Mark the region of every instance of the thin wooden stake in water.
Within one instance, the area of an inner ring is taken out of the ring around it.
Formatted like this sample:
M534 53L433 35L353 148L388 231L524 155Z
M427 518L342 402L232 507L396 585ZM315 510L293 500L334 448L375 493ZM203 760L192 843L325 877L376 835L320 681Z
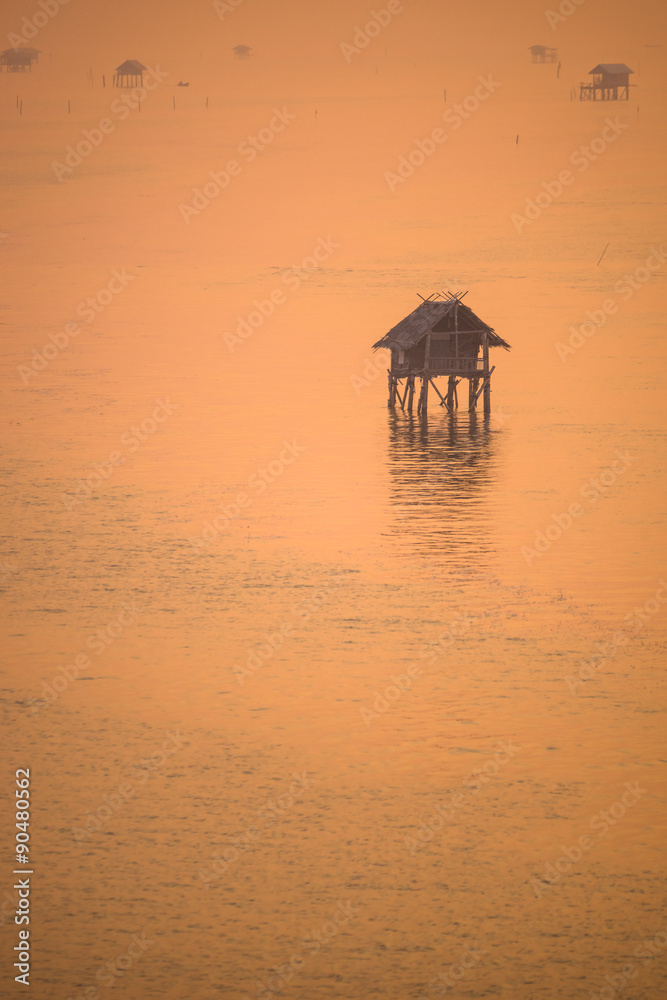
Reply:
M102 75L102 78L103 88L105 88L105 75Z
M447 92L445 88L444 91L444 102L446 103L447 98L446 95Z
M19 109L21 117L22 115L22 101L21 99Z
M609 241L603 251L597 263L598 267L603 258L609 245Z
M517 133L515 145L516 144L518 145L519 140L519 136Z
M175 97L172 98L173 102L173 110L175 110Z
M206 101L206 108L208 108L209 99L207 96Z

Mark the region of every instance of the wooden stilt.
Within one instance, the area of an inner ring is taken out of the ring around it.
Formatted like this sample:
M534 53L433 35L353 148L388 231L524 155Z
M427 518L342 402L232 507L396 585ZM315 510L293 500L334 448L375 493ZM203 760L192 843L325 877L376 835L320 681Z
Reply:
M483 384L484 398L484 414L489 415L491 406L490 401L490 377L491 373L489 370L489 351L488 336L486 332L482 334L483 363L484 373L485 376Z
M491 411L491 381L490 375L485 379L484 388L484 416L489 415Z
M389 409L394 408L395 403L394 386L394 379L393 375L389 371L388 376L388 405Z
M414 388L414 375L408 375L408 402L407 406L408 412L412 412L413 408Z
M474 412L476 408L478 379L472 377L469 381L469 397L468 412Z
M423 398L422 407L422 415L426 414L428 407L428 396L429 380L428 376L422 377L422 394Z

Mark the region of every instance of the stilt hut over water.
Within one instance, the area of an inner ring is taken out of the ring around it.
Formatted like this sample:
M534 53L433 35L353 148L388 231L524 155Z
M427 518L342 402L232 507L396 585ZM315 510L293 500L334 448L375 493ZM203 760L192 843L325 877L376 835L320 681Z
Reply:
M233 50L235 59L243 60L249 58L252 48L246 45L238 45L233 47Z
M4 69L8 72L31 72L33 62L37 63L40 50L28 47L19 49L11 48L5 50L0 53L0 72Z
M397 398L402 408L412 412L416 379L421 381L416 412L425 413L428 406L428 390L431 385L444 406L451 414L458 406L457 386L464 379L468 381L468 411L475 412L479 397L483 394L484 414L490 414L491 376L496 366L490 367L489 348L501 347L508 351L511 346L462 302L463 295L437 293L422 301L420 305L380 340L373 345L373 349L384 348L391 351L391 364L388 370L389 395L388 406L394 410ZM447 391L443 396L434 381L439 377L447 378Z
M581 83L580 100L599 100L603 101L618 100L629 100L629 75L634 72L624 64L599 64L588 73L594 77L592 83Z
M532 63L553 63L556 61L557 53L557 48L551 48L541 45L534 45L528 48L532 55Z
M137 60L127 60L116 68L113 80L113 85L117 87L126 87L133 88L142 86L143 80L143 72L147 68Z

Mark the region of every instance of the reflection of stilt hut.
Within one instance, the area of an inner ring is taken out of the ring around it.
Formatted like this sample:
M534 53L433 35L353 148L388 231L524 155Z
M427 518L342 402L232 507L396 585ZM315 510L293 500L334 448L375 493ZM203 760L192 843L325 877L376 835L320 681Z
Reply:
M251 47L244 45L236 45L233 49L235 59L243 60L249 58L251 51L252 51Z
M535 45L528 48L531 51L533 63L552 63L556 62L557 52L557 48L550 48L540 45Z
M391 365L388 371L389 392L388 407L395 408L397 397L403 409L412 410L416 378L421 380L417 411L424 414L427 410L429 384L451 414L458 406L457 386L463 378L469 383L468 408L471 413L476 409L478 398L483 394L485 415L490 413L491 376L496 366L489 367L489 347L501 347L509 351L510 346L490 327L481 321L461 300L463 296L450 294L443 297L438 294L426 300L374 345L373 349L384 348L391 350ZM438 376L447 376L446 396L441 394L435 383Z
M38 62L38 57L40 50L33 48L24 48L18 49L10 48L0 53L0 71L5 68L7 72L30 72L32 68L32 64Z
M588 73L593 77L593 83L581 83L580 88L580 100L599 100L603 101L616 100L629 100L629 75L634 72L624 64L599 64Z
M430 565L444 563L466 570L479 570L480 560L493 551L495 538L490 518L479 517L489 493L493 491L497 475L497 464L494 460L497 440L491 419L480 419L476 412L445 421L427 421L396 410L390 412L387 431L388 517L383 529L393 535L398 544L427 556Z
M137 60L127 60L117 67L113 79L113 85L117 87L127 87L132 88L142 86L143 80L143 72L147 68Z

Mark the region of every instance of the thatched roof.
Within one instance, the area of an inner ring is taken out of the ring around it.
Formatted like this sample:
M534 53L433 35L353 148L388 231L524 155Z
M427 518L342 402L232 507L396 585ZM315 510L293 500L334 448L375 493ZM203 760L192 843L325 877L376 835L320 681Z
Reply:
M120 73L122 75L139 75L148 68L142 64L137 60L127 60L116 68L116 73Z
M603 73L610 75L629 74L635 73L626 64L599 64L591 70L588 74Z
M509 351L510 345L501 338L468 307L455 297L445 300L424 301L411 313L373 345L373 349L383 348L408 349L414 346L427 334L433 331L451 312L458 300L459 333L466 333L465 327L470 331L486 331L490 347L501 347Z
M31 48L22 48L20 49L10 48L0 52L0 60L6 65L31 65L33 61L38 61L39 50Z
M36 59L42 50L39 50L35 48L27 47L22 47L20 48L9 48L0 52L0 56L4 57L13 54L21 53L32 59Z

